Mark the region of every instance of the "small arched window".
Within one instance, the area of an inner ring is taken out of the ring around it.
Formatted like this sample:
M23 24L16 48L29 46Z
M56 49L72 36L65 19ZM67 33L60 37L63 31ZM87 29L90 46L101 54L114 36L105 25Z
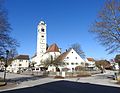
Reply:
M41 31L44 32L44 29L42 27Z
M43 38L45 36L42 35L41 37Z

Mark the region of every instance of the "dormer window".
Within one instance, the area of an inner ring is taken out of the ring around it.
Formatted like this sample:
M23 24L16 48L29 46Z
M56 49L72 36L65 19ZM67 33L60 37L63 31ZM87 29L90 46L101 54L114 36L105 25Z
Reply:
M42 27L41 31L44 32L44 29Z

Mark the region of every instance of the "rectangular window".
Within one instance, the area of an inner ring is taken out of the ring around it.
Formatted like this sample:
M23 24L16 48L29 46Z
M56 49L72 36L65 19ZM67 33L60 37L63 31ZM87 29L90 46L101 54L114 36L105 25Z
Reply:
M52 67L52 65L49 66Z
M36 70L39 70L39 68L36 68Z
M75 64L78 65L78 63Z
M35 70L35 68L32 68L32 70Z
M74 65L74 63L71 63L71 65Z
M66 64L69 65L69 63Z

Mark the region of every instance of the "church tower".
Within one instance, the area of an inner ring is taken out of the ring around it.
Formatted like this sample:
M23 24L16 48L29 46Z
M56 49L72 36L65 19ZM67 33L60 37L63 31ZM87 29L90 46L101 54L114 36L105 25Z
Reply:
M40 22L37 29L37 55L38 55L42 56L46 51L46 25L44 21L40 21Z
M37 32L37 52L36 50L37 54L36 53L37 57L37 61L36 59L38 65L40 61L42 56L46 51L46 41L47 43L46 34L46 25L44 21L40 21L39 25L38 23Z

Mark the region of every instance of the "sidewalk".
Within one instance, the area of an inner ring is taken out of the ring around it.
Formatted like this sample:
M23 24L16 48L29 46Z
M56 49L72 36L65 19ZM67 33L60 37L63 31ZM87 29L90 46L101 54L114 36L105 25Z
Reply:
M110 75L114 75L114 72L112 71L106 71L106 73L102 74L97 74L90 77L86 77L74 78L70 80L71 79L67 79L65 80L79 82L83 83L87 83L100 85L111 86L116 87L120 87L120 85L115 83L117 83L117 81L116 80L112 80L112 78L108 78Z
M17 87L14 87L7 89L0 90L0 92L3 91L11 90L23 88L37 86L35 85L39 85L52 82L56 81L60 81L58 79L48 78L50 77L46 78L43 78L35 80L31 80L23 82L18 83L16 86Z

